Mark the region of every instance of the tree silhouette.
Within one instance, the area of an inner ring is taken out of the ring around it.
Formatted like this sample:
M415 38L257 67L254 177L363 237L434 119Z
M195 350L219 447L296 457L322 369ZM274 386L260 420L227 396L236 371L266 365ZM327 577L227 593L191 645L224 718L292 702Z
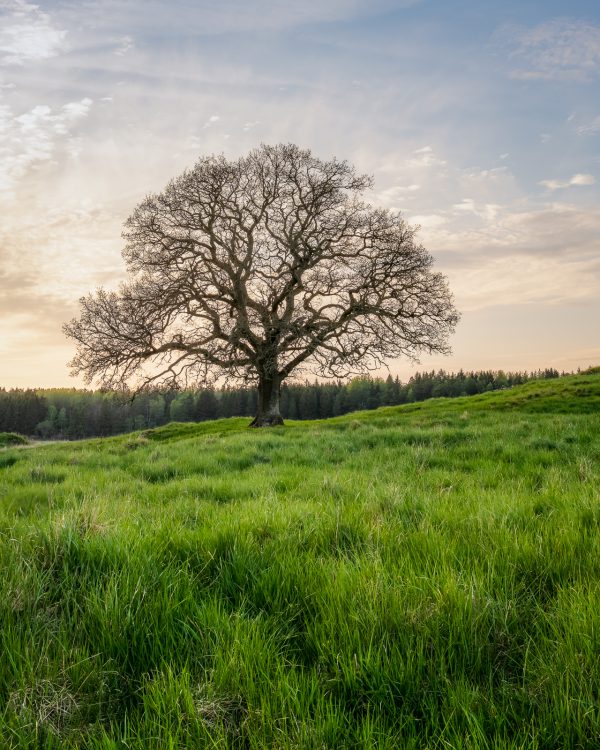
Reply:
M101 290L81 299L81 316L65 326L65 333L77 343L77 353L71 364L75 374L83 373L88 383L97 378L103 387L204 385L222 377L258 385L258 404L253 426L282 424L279 406L281 383L293 372L305 368L320 376L342 377L380 367L386 359L406 355L413 358L420 352L448 352L447 340L458 319L444 276L432 270L432 256L415 240L415 230L396 213L370 206L360 196L373 183L345 161L323 161L294 145L262 146L234 162L220 156L201 158L194 167L169 183L163 192L144 199L125 223L123 256L131 279L116 292Z

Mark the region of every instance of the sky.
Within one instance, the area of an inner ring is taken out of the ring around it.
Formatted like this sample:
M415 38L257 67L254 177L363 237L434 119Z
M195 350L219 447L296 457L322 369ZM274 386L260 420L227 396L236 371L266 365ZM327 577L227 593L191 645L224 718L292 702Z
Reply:
M417 368L532 370L550 366L569 371L600 363L600 3L596 0L299 0L75 0L32 3L22 0L0 0L0 387L82 387L83 380L70 377L67 364L75 352L60 327L78 313L78 298L99 287L116 288L125 278L121 234L123 223L146 194L157 192L201 156L219 152L234 159L261 143L294 142L323 158L344 158L375 178L372 203L401 211L408 223L420 225L419 238L435 258L435 267L446 274L462 318L451 341L452 355L389 362L390 371L406 380Z

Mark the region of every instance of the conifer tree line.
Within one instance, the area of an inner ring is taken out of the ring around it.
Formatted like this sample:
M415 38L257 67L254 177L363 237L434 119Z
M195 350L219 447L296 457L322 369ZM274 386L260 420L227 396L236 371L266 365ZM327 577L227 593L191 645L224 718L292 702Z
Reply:
M0 432L15 432L43 439L75 439L106 436L155 427L171 422L195 422L237 416L253 416L256 411L256 388L232 387L219 389L141 392L132 399L113 392L69 389L13 390L0 389ZM555 378L565 374L549 368L532 372L485 371L449 373L442 370L417 373L405 384L390 375L385 379L367 377L355 378L347 382L284 384L281 391L281 410L284 418L301 420L333 417L354 411L421 401L431 398L464 396L512 387L532 379Z

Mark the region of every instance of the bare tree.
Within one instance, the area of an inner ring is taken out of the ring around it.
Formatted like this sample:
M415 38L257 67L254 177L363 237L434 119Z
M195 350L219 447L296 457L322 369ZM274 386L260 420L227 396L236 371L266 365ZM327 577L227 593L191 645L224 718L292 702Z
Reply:
M71 364L74 374L84 373L88 383L97 378L104 387L157 384L189 385L221 377L257 383L259 393L258 412L252 426L280 425L279 397L281 382L298 368L307 367L316 375L341 377L382 366L385 359L405 355L414 359L419 352L448 352L447 340L458 319L444 276L432 271L432 256L415 241L415 231L397 213L375 208L360 199L373 182L344 161L323 161L294 145L262 146L234 162L222 156L207 157L169 183L165 190L142 201L125 224L123 256L131 279L115 293L102 290L81 299L81 315L63 328L77 344L77 353Z

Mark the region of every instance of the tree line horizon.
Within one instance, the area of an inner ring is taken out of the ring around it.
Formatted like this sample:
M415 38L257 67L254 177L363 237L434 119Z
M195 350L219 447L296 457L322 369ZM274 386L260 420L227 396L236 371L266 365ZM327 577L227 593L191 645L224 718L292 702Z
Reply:
M161 426L170 422L198 422L231 417L249 417L256 413L258 393L254 387L234 387L186 389L182 390L160 389L144 391L132 397L117 391L58 388L54 389L0 389L0 432L14 432L41 439L79 439L114 435ZM567 374L551 367L530 372L494 370L448 372L444 370L418 372L405 382L391 375L384 379L367 376L356 377L348 381L325 382L283 383L281 389L281 413L284 418L302 420L330 418L355 411L422 401L437 397L459 397L512 387L534 379L558 378Z

